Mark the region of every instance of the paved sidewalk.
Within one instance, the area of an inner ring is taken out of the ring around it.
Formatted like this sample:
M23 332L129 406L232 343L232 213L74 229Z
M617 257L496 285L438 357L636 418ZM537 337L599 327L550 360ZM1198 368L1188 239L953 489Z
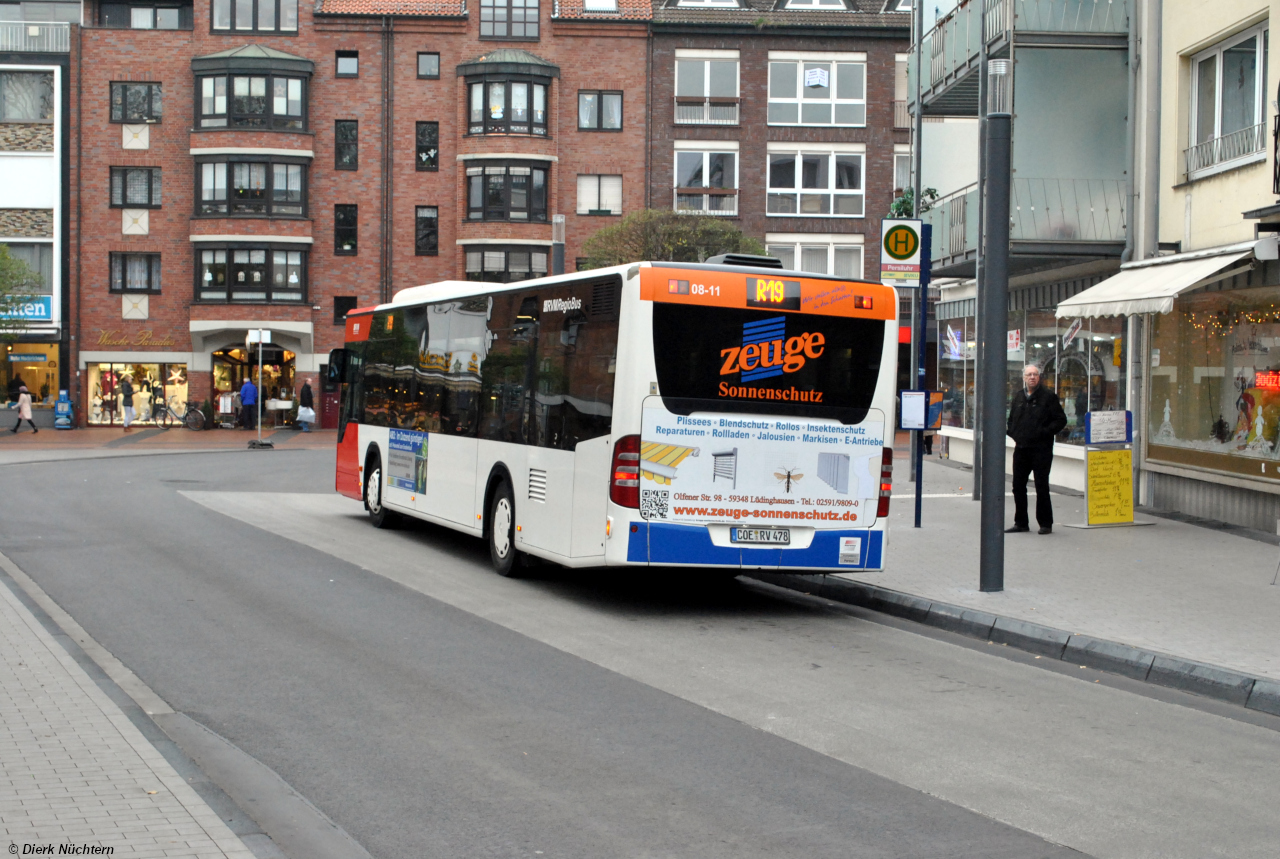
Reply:
M57 460L98 458L106 456L129 456L192 452L247 450L249 440L258 438L256 432L220 429L200 431L138 427L126 435L121 428L93 428L60 431L47 429L34 434L27 431L16 434L0 430L0 465ZM336 430L317 430L307 433L292 429L271 430L264 427L262 437L279 449L334 449L336 445Z
M0 708L0 851L0 855L26 855L27 845L52 847L55 856L63 844L89 847L74 855L111 855L115 857L194 857L198 859L249 859L254 856L6 586L0 583ZM115 848L112 853L93 850L94 846Z
M1139 513L1137 519L1156 522L1155 526L1085 530L1062 527L1066 523L1083 521L1081 497L1054 494L1055 527L1052 535L1028 533L1006 535L1005 591L997 594L978 591L979 503L971 500L972 473L933 462L925 462L922 529L914 529L914 484L908 483L906 462L897 463L891 512L887 570L871 574L849 574L844 577L922 597L1235 670L1253 676L1280 680L1280 585L1270 585L1280 557L1277 546L1194 525ZM1012 525L1013 500L1006 497L1006 525Z

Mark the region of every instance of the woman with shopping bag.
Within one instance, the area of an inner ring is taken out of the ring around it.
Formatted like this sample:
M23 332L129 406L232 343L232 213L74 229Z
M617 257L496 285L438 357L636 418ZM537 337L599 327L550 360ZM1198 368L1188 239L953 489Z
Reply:
M303 432L310 432L310 424L315 422L314 402L312 389L308 380L304 380L299 396L299 407L297 415L297 422L301 427Z

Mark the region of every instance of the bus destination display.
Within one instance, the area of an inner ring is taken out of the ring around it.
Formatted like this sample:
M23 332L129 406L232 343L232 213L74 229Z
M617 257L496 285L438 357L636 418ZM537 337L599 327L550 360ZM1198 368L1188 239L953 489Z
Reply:
M801 307L801 285L799 281L785 280L774 278L748 277L746 288L746 307L800 311Z

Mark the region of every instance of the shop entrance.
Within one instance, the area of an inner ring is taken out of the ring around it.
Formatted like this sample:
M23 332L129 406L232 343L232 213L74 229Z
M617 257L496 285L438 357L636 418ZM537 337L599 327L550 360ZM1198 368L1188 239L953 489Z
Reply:
M213 384L217 420L222 423L236 422L239 415L240 404L239 391L248 378L258 386L265 416L267 400L294 400L296 354L275 345L264 345L261 350L262 362L260 383L258 369L259 351L257 346L248 347L243 344L231 344L213 353Z
M21 385L27 387L34 407L52 407L58 393L58 344L21 342L7 345L4 353L0 353L0 380L8 402L17 402Z
M135 411L133 425L152 424L156 404L166 403L174 414L181 416L185 411L188 393L187 364L91 363L87 367L89 397L87 423L91 426L122 425L125 403L119 382L127 373L132 379L133 396L131 404Z

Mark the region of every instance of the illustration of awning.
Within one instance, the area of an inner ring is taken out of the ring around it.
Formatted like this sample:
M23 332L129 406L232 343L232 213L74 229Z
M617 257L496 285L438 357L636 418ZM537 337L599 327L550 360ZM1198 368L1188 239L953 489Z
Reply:
M674 445L657 442L644 442L641 446L641 476L660 484L669 484L676 475L676 468L686 457L699 455L699 448Z

